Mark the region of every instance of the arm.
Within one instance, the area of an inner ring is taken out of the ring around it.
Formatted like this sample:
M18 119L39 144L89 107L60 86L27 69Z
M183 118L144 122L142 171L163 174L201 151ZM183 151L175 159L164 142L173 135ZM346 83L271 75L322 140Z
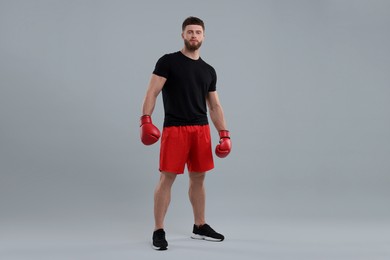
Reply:
M221 105L219 101L218 95L216 91L209 93L207 97L207 103L209 108L210 114L211 119L213 123L219 134L220 139L219 143L216 147L215 152L218 157L223 158L229 155L230 151L231 151L232 145L230 138L230 134L226 127L223 110Z
M150 115L153 113L157 97L161 91L166 81L166 78L153 74L152 74L148 88L143 102L142 109L142 115Z
M209 92L207 96L207 102L209 110L210 117L214 125L218 132L222 130L226 130L226 124L222 107L219 100L218 95L216 91L212 91L214 92Z
M160 132L158 128L152 123L151 115L154 109L157 97L161 91L166 81L165 77L162 77L152 74L150 82L143 102L142 109L142 115L140 119L140 135L142 143L146 145L151 145L158 141L160 137Z

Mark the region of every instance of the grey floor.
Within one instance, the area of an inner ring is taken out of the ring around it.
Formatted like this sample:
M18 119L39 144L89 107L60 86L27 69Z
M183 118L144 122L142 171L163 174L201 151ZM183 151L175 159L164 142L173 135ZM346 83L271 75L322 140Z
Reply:
M150 226L145 223L109 223L105 224L97 222L88 225L58 226L52 223L45 227L44 222L35 226L29 225L11 226L4 227L0 235L0 260L47 260L70 259L74 260L127 259L273 259L277 260L288 259L330 259L334 260L349 259L386 260L390 259L390 222L362 220L338 220L268 219L244 219L232 221L229 217L213 226L226 235L226 241L219 243L194 240L189 237L190 231L184 221L177 220L168 224L170 229L167 235L169 242L169 250L161 252L153 250L150 245Z

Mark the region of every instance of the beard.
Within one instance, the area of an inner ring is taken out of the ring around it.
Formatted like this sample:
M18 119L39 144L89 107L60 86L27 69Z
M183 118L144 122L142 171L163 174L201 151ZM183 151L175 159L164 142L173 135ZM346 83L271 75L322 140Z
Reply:
M186 47L189 51L195 51L199 49L201 47L202 43L203 42L192 43L189 41L185 39L184 38L184 43Z

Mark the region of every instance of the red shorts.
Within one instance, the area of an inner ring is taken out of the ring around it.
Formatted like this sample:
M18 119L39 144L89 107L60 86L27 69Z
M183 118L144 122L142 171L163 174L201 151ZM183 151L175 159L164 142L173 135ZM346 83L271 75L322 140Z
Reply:
M160 171L162 171L180 174L184 173L185 164L187 164L188 170L190 172L205 172L214 168L210 132L209 125L197 125L193 126L172 126L163 128L160 151Z

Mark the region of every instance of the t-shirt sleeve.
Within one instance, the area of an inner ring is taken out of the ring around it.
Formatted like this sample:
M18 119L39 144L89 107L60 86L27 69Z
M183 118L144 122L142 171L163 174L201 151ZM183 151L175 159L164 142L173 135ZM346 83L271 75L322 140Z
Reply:
M166 78L168 78L169 74L169 66L168 57L169 56L165 55L161 57L157 62L154 69L153 74Z
M216 91L217 77L217 75L215 69L211 67L211 71L212 79L211 83L209 87L209 90L207 91L211 92Z

